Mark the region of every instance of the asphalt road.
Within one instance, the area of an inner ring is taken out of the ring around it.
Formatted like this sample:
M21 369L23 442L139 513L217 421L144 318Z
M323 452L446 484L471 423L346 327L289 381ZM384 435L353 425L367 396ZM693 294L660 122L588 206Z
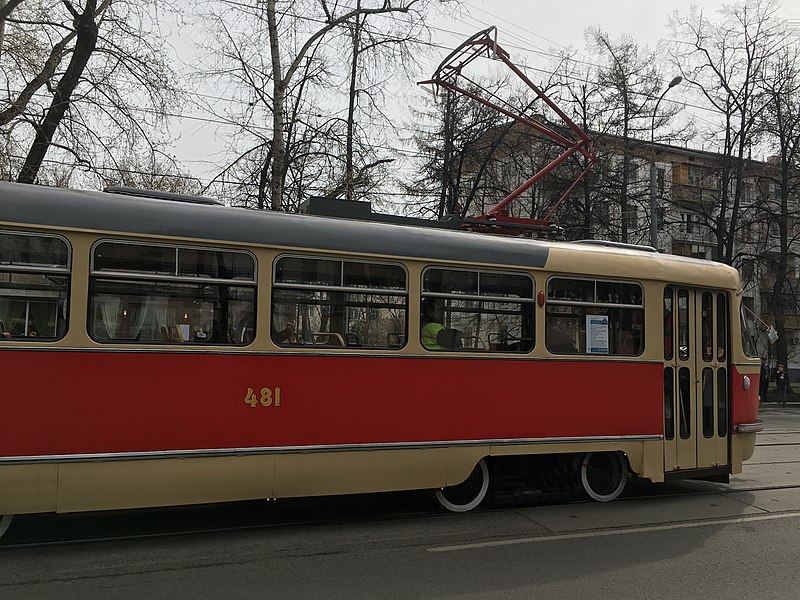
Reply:
M768 430L760 436L755 456L729 485L689 482L666 486L638 486L625 498L606 504L570 502L558 504L508 505L461 515L444 514L429 510L419 494L401 494L267 504L251 503L196 509L17 519L0 549L0 599L79 598L399 598L475 599L494 598L800 598L800 407L766 408L762 414Z

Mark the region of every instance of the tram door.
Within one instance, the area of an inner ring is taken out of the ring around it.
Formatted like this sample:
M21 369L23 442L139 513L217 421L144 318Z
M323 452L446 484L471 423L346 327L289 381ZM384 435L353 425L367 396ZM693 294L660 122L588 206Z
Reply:
M728 464L728 425L729 403L728 369L729 349L729 302L726 294L716 290L666 286L664 293L664 448L665 472L687 469L715 467Z

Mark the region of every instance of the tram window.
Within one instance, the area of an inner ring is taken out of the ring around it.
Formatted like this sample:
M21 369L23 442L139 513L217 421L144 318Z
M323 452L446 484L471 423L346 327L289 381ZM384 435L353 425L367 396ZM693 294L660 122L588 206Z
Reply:
M103 243L96 247L93 258L93 271L97 272L104 271L170 275L176 275L177 248L171 247L166 247L137 244L113 243Z
M229 252L198 249L180 249L178 256L178 276L220 279L229 279L249 281L255 281L255 264L251 256L243 253Z
M688 304L689 300L688 291L681 288L678 292L678 355L680 360L688 360L690 355L689 342L689 308Z
M90 334L96 341L110 343L246 345L253 341L255 322L255 261L251 254L239 251L103 242L96 246L93 255L93 269L90 285Z
M479 272L475 271L438 269L428 269L423 279L424 291L430 293L439 293L451 295L468 295L475 296L479 295Z
M69 269L69 249L66 241L61 237L4 231L0 231L0 267L9 266L55 269Z
M713 301L712 294L705 291L702 295L702 322L701 326L702 332L702 357L705 362L711 361L714 355L713 342L713 326L714 322L713 315Z
M728 433L728 409L727 372L725 368L721 368L717 370L717 411L718 437L726 437Z
M66 334L68 300L70 251L66 240L57 236L0 231L0 340L21 339L28 341L53 341L61 338Z
M692 419L690 387L690 373L688 368L682 366L678 373L678 383L679 401L678 405L679 415L679 429L681 439L687 439L691 437L691 419Z
M756 327L752 315L742 303L740 310L742 344L745 355L752 358L758 358L758 353L756 343Z
M702 375L702 424L704 437L709 438L714 437L714 370L710 368L704 368Z
M727 359L727 350L728 346L727 337L728 326L727 321L727 316L728 312L727 305L727 296L723 293L717 293L717 360L724 363Z
M674 353L673 337L674 305L674 293L672 287L666 287L664 291L664 360L672 360Z
M287 347L301 345L335 348L398 349L405 345L407 316L407 277L404 267L395 264L323 258L284 256L277 259L275 264L272 300L272 340L278 345Z
M665 428L664 433L666 441L674 439L675 431L674 406L674 374L672 366L664 369L664 402Z
M344 262L343 269L343 286L353 288L382 289L406 292L406 277L404 269L396 265L355 262Z
M533 349L534 329L534 283L532 278L525 274L430 267L423 272L421 307L428 317L442 326L434 339L422 341L427 350L525 353Z
M545 338L548 351L555 354L590 354L632 356L640 355L644 348L644 323L643 292L640 284L612 281L558 278L553 278L548 282Z

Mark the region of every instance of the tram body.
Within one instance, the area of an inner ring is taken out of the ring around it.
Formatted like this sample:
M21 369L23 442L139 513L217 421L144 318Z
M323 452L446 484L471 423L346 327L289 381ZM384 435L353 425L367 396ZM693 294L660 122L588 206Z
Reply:
M0 187L0 320L5 320L0 336L0 514L84 511L414 489L449 489L476 475L485 492L488 464L519 456L560 455L576 458L576 474L598 456L621 457L625 470L658 483L670 477L728 477L752 455L758 429L758 360L750 348L740 315L737 271L721 264L623 248L514 239L468 233L202 205L149 198L2 183ZM420 340L422 302L438 303L440 317L459 338L451 347L425 348ZM443 503L454 511L470 509L483 498L479 491L463 502ZM597 500L610 499L615 491L593 493Z

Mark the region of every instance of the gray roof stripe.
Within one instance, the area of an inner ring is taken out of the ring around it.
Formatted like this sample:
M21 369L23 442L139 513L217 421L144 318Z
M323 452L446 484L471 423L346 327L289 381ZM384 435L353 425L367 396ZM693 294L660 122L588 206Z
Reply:
M537 241L431 228L417 227L225 207L198 205L163 200L22 184L0 182L0 222L117 232L295 247L441 260L449 260L523 267L544 267L549 253L549 244Z

